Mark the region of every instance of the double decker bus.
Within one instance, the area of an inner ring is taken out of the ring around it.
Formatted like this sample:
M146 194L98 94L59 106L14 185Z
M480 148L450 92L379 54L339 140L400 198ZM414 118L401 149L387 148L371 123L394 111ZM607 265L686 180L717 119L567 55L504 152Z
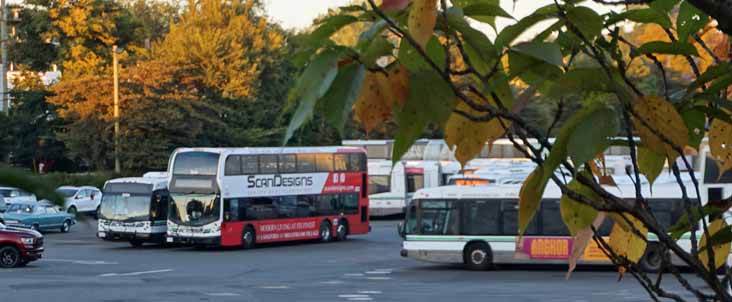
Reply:
M149 172L141 177L134 177L113 179L106 182L103 189L103 197L100 205L97 236L104 240L128 240L132 246L138 247L148 242L155 243L164 243L166 234L167 212L169 207L168 178L167 174L163 172Z
M317 239L321 241L344 240L351 234L365 234L369 232L369 224L366 155L362 148L352 147L282 147L278 148L186 148L178 149L172 154L169 165L171 201L167 226L167 241L195 245L236 246L250 248L259 243Z

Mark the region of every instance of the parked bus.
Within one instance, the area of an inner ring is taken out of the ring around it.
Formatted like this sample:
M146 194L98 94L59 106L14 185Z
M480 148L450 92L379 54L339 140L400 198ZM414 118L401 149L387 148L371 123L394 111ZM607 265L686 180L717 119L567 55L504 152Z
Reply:
M142 177L113 179L106 182L103 189L103 195L99 211L98 229L97 236L105 240L128 240L132 246L138 247L148 242L161 244L165 242L167 216L169 205L168 178L166 173L160 172L149 172Z
M178 149L172 154L170 162L170 188L172 200L169 212L167 241L196 245L239 246L249 249L259 243L317 239L321 241L344 240L351 234L367 234L369 230L366 154L362 148L350 147L284 147L280 148L188 148Z

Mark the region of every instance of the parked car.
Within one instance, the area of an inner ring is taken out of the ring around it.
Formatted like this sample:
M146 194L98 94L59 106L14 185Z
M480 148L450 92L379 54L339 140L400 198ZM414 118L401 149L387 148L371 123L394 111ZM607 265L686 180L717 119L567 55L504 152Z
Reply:
M40 259L44 250L43 243L43 236L38 232L32 230L12 228L0 223L0 268L10 268L23 266L32 261Z
M89 186L76 187L72 186L63 186L56 189L56 192L60 194L65 199L64 210L69 213L74 215L78 213L90 213L97 214L102 198L102 192L97 188Z
M0 213L4 212L9 204L20 203L27 203L36 201L36 196L30 193L24 191L20 189L11 187L0 187Z
M69 232L72 225L76 223L74 215L61 211L54 205L38 203L19 203L8 206L7 211L0 216L0 221L6 225L11 227L28 228L35 231L58 229L62 232Z

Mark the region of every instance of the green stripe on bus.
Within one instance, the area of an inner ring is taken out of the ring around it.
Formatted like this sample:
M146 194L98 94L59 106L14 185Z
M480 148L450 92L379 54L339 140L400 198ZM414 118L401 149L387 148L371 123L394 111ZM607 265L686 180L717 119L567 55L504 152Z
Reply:
M481 240L493 242L515 242L517 236L432 236L412 235L408 235L406 240L417 241L442 241L446 242L455 241L460 241Z

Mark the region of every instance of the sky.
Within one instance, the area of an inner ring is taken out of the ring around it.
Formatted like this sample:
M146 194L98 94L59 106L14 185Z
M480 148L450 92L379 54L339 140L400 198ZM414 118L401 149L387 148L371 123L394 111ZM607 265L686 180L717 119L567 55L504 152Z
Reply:
M290 29L303 29L312 24L312 20L318 16L327 12L328 8L332 8L349 4L351 0L266 0L264 1L267 14L284 27ZM501 7L517 19L524 17L540 7L553 3L553 0L516 0L516 5L514 10L514 0L501 0ZM592 2L586 2L586 5L596 9L601 13L607 12L608 9ZM501 28L514 22L508 19L498 18L497 22L497 26Z

